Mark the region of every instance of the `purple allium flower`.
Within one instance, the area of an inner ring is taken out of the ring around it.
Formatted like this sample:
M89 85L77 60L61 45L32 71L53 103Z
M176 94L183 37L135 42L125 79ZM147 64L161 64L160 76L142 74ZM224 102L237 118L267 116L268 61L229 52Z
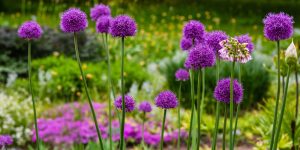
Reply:
M293 17L292 17L285 13L282 12L278 13L270 13L263 19L264 27L264 34L266 38L272 41L277 41L287 39L291 37L293 33L293 22L294 24Z
M113 37L123 37L123 38L127 36L134 36L136 34L137 28L136 22L130 17L126 15L120 15L116 17L112 20L111 26L111 30L110 32Z
M185 24L183 31L183 34L185 38L189 39L194 40L194 42L197 40L199 42L203 41L204 37L205 29L204 25L200 22L195 20L192 20Z
M79 9L77 8L71 8L63 12L63 13L61 17L60 27L62 31L67 32L76 32L83 31L88 25L87 17L85 13Z
M185 69L190 70L188 69L192 69L191 64L189 61L189 60L188 56L185 60L184 65Z
M218 83L216 87L215 86L214 95L215 99L221 102L228 103L230 103L230 78L224 78L226 79L221 79ZM236 80L234 80L233 85L233 97L234 103L238 104L239 103L242 101L243 95L243 88L241 84Z
M220 42L227 39L228 37L225 32L221 31L211 31L213 32L208 32L205 37L205 41L208 46L216 53L214 54L218 54L218 50L219 50L223 47L220 44Z
M125 110L126 112L130 112L134 110L135 106L135 102L133 98L131 96L127 95L125 95L125 100L124 98L125 102ZM114 103L115 107L121 110L122 110L122 96L118 96L120 97L117 97Z
M198 45L191 50L186 61L190 64L189 65L192 69L197 70L203 68L210 67L214 65L215 65L215 54L207 45L203 45L201 44L199 45Z
M109 16L102 16L98 18L96 24L96 31L100 33L109 33L111 22L112 18Z
M95 5L94 7L90 9L90 16L93 21L97 21L99 17L100 18L102 16L110 16L111 14L111 12L109 6L107 6L103 4L98 4L100 5Z
M179 81L184 81L189 80L189 72L187 70L183 69L178 69L175 74L176 79Z
M181 49L185 51L190 49L193 45L193 44L191 39L184 38L184 36L181 40L180 44L181 48Z
M7 135L0 135L0 148L10 145L13 143L13 140L11 136Z
M139 110L143 112L151 112L152 111L152 107L150 103L146 101L142 101L144 102L141 102L139 106Z
M165 109L169 109L177 107L178 103L176 95L173 92L169 91L164 91L160 93L159 93L155 99L155 105L158 107Z
M250 55L253 51L254 47L253 41L252 43L252 38L247 34L242 34L244 35L240 35L235 37L238 41L240 43L247 43L246 49L247 48L248 48Z
M33 21L27 21L25 22L20 26L18 30L18 34L20 38L29 39L29 40L32 39L36 39L40 38L43 31L42 30L40 26L37 22Z

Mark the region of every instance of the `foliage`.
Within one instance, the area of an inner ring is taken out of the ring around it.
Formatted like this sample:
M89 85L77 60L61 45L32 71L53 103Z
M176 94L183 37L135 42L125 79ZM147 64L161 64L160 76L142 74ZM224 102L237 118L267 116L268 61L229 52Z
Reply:
M260 136L261 136L260 140L261 142L256 145L258 147L265 146L265 147L269 145L269 140L271 137L271 133L273 122L274 111L275 105L275 97L271 97L271 98L265 100L264 104L260 104L259 107L260 111L259 112L256 116L260 116L257 119L257 124L253 129L254 133L256 133ZM278 146L279 148L286 149L286 148L290 149L292 145L292 135L291 124L295 119L295 103L296 105L295 96L295 84L290 84L289 92L288 92L286 109L281 129L281 135L279 138L280 140ZM300 119L299 117L296 121L295 134L296 140L295 138L296 145L299 145L300 137ZM270 94L275 95L275 88L276 87L272 86L273 87L270 93ZM281 108L281 102L280 100L279 109L280 110Z
M242 109L249 109L254 107L261 102L262 102L263 98L267 96L268 88L271 83L271 79L270 74L266 68L262 64L261 60L255 59L245 64L241 65L242 80L242 84L244 89L244 96L243 101L241 105ZM170 59L165 62L165 66L161 69L166 77L169 87L174 91L178 91L179 85L175 78L175 74L176 70L183 67L183 63L185 58L184 56L179 56L181 57L174 56L173 59ZM213 112L215 105L213 98L213 93L216 83L215 71L215 67L206 69L206 97L210 100L206 101L210 103L206 107L206 112ZM220 69L221 70L220 75L221 79L230 76L230 64L225 62L221 62ZM189 81L183 83L182 91L184 99L184 101L189 101L190 97L189 89L190 89L189 85ZM238 65L235 70L235 78L238 79ZM191 103L183 103L183 107L189 108ZM195 85L197 85L197 73L195 76ZM258 82L252 82L259 78L261 80Z
M16 73L21 77L26 75L27 69L27 44L25 40L20 39L17 35L17 29L12 28L8 27L0 27L0 45L2 53L0 55L0 61L1 65L0 70L0 82L5 82L7 77L9 73ZM75 56L73 41L73 38L71 34L66 34L59 32L56 30L45 27L43 29L44 33L41 39L32 42L32 55L33 59L46 57L54 53L58 54L61 53L67 56ZM91 35L88 33L81 32L78 36L79 48L81 55L82 60L97 61L101 60L103 55L105 54L103 50L100 51L102 48L97 39L97 35Z
M33 72L33 80L35 93L37 93L40 99L46 98L52 100L58 100L62 99L67 100L76 100L81 98L83 93L84 89L76 60L68 57L62 56L54 56L56 55L40 59L36 59L32 62ZM98 63L83 63L83 69L86 75L88 86L93 96L99 96L99 93L105 93L107 90L107 69L106 63L102 61ZM148 74L139 64L132 62L128 62L125 68L125 72L126 88L128 91L133 83L137 83L138 87L140 87L144 81L148 80ZM120 66L119 62L112 62L112 78L114 86L118 92L119 89L119 84ZM26 80L20 78L9 88L15 88L20 87L27 88L28 85Z
M16 145L23 145L31 139L31 124L33 116L32 107L31 109L32 104L31 97L28 97L28 95L26 91L19 91L17 92L10 92L8 93L4 92L0 92L0 133L4 134L8 134L12 136Z

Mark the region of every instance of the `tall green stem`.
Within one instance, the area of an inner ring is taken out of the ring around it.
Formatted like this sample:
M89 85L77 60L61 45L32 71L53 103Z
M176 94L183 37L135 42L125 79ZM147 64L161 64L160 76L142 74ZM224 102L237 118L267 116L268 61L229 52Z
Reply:
M164 113L162 125L161 135L160 142L160 150L163 150L164 137L164 133L165 123L166 117L167 109L164 109Z
M88 100L92 114L94 123L95 123L96 130L97 132L98 138L100 145L101 150L104 150L102 139L98 124L97 119L94 108L93 106L91 97L89 93L87 85L86 78L83 72L81 63L78 49L77 36L76 32L74 32L74 44L75 50L77 61L80 71L84 84L86 94L88 98Z
M215 126L212 145L212 150L215 150L216 148L217 139L219 124L220 108L220 102L218 101L216 101L216 111ZM216 84L218 83L219 79L219 70L220 60L217 55L216 71Z
M191 114L190 123L189 134L188 141L187 150L191 149L190 148L190 147L192 136L193 121L194 115L194 107L195 103L194 94L194 72L191 68L190 71L190 76L191 92Z
M275 138L274 143L273 150L276 150L277 148L277 146L280 134L281 127L284 114L285 111L286 99L288 91L289 80L290 74L290 67L288 67L288 72L286 81L285 86L283 99L282 104L281 110L279 118L278 126L276 130Z
M198 133L197 131L198 136L196 137L198 137L197 142L197 149L199 149L200 145L200 128L201 124L200 120L201 106L201 102L204 100L201 100L201 94L200 96L201 92L200 93L201 89L201 79L202 81L201 76L202 78L201 70L199 70L198 73L197 88L197 115L198 119L197 117L198 127Z
M235 119L235 125L234 129L233 142L234 142L233 145L235 144L236 134L238 122L238 116L240 108L240 104L238 104L237 107ZM242 65L241 67L242 64L239 64L238 67L238 71L239 75L238 73L239 81L241 83L242 83L242 79L240 78L242 78L242 74L241 69Z
M231 71L230 86L230 133L229 131L230 135L230 150L233 150L234 149L233 140L233 118L234 104L233 97L234 99L233 95L234 97L233 92L233 87L234 75L234 71L235 61L233 61L232 64Z
M202 87L201 98L200 115L199 114L200 118L199 116L200 119L199 119L201 122L201 119L203 111L205 96L205 70L203 67L201 74L202 72ZM200 132L201 127L201 125L199 130Z
M296 149L295 141L296 127L296 122L298 118L298 113L299 97L299 92L298 77L298 70L297 65L295 69L295 73L296 89L296 99L295 114L295 118L292 122L291 124L292 132L293 147L292 148Z
M299 85L298 80L298 71L296 66L295 78L296 82L296 100L295 115L295 120L297 120L298 116L299 109L298 105L299 107L299 87L298 83Z
M275 134L277 122L278 107L279 103L280 93L280 83L281 85L280 78L280 43L281 42L277 41L277 92L275 108L274 113L273 126L270 145L270 150L274 149L273 148Z
M105 37L105 44L107 57L108 71L108 76L109 74L108 78L110 86L110 89L114 100L116 98L114 89L111 77L111 67L110 58L110 54L108 46L108 35L106 32Z
M31 42L32 41L28 40L28 75L29 85L29 89L31 94L32 100L32 104L34 116L34 121L36 136L36 141L37 145L36 146L38 150L40 149L40 142L38 129L37 120L36 107L33 91L32 85L31 72L32 68L31 70Z
M108 67L107 71L108 81L108 98L109 102L108 106L109 110L109 143L110 147L109 149L111 150L113 146L112 135L112 109L111 102L112 104L111 99L111 91L113 94L113 98L115 98L115 96L112 84L111 76L110 59L110 55L108 47L108 38L107 33L105 34L105 38L104 40L104 35L102 34L103 39L106 51L107 63L107 67Z
M222 146L223 150L226 150L226 139L227 125L227 105L228 104L224 103L224 116L223 131L223 137Z
M143 111L143 116L142 129L142 146L144 150L145 148L144 135L144 126L146 115L145 111L144 113Z
M179 99L178 104L178 138L177 145L177 149L180 150L180 146L181 142L180 140L181 136L181 131L180 133L181 128L181 124L180 120L181 122L180 109L181 97L181 93L182 81L180 81L179 89L178 94Z
M120 138L120 150L124 149L123 148L124 142L124 133L125 117L125 112L126 114L125 107L125 95L124 78L124 56L125 58L124 51L124 37L122 37L121 40L121 86L122 102L122 118L120 134L121 135Z

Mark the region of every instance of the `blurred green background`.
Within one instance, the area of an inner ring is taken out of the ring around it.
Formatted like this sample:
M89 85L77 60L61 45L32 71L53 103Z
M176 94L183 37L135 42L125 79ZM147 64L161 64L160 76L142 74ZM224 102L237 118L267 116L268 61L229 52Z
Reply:
M126 39L126 91L135 97L138 102L145 99L153 100L156 94L164 89L178 90L178 84L173 75L177 69L183 67L183 63L186 56L180 49L179 45L183 26L188 20L199 20L205 25L207 31L222 30L231 36L249 33L255 45L252 61L242 66L242 80L245 94L242 106L240 133L239 141L247 139L246 143L258 149L264 149L268 142L267 140L270 135L269 129L272 125L272 108L274 104L276 82L275 78L276 72L273 62L276 47L275 43L264 38L262 21L267 13L283 11L294 17L295 25L294 41L298 48L300 36L299 26L300 22L300 0L294 0L110 0L104 1L93 0L0 0L0 89L8 95L13 96L17 93L28 96L27 90L27 57L26 42L17 37L17 27L26 20L36 20L42 25L44 32L43 37L33 43L33 55L34 89L42 106L41 110L53 107L66 102L86 100L83 91L83 87L74 57L72 35L62 33L59 28L60 13L71 7L78 7L85 11L89 17L90 8L96 4L103 3L110 6L113 16L124 13L128 14L134 18L138 25L137 36ZM107 92L106 59L100 36L95 31L95 23L90 20L88 29L79 34L79 47L90 90L96 101L105 102L108 96ZM205 111L207 115L207 122L203 123L206 136L210 138L214 125L213 118L215 103L212 94L215 84L215 68L211 68L206 71L207 77L206 99L207 103ZM291 77L291 94L287 111L285 130L281 138L282 142L281 147L288 149L291 145L290 130L289 123L292 119L295 100L293 96L295 87L294 76ZM120 57L119 40L110 37L109 42L112 58L113 73L112 78L118 92L119 91ZM183 108L189 108L189 83L183 83ZM226 62L221 64L221 77L229 76L229 66ZM286 49L292 39L281 42L281 48ZM16 134L17 131L1 130L6 133ZM300 135L300 128L298 124L297 129ZM184 113L188 114L189 110Z

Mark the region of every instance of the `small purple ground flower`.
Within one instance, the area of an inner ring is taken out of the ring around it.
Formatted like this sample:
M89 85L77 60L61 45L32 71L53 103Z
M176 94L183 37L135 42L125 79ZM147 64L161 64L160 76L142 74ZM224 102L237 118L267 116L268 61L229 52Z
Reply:
M240 43L247 43L246 49L247 48L248 48L250 55L252 53L254 49L254 45L252 41L252 38L248 35L250 34L242 34L244 35L240 35L235 37L238 41Z
M272 41L277 41L287 39L291 37L293 33L293 22L294 24L293 17L292 17L285 13L282 12L278 13L270 13L263 19L264 27L264 34L266 38Z
M13 140L11 136L7 135L0 135L0 148L10 145L14 144L13 143Z
M125 100L124 98L125 102L125 110L126 112L130 112L134 110L135 108L135 103L134 99L130 96L129 95L125 95ZM118 109L122 110L122 96L118 96L120 97L117 97L114 103L115 107Z
M126 15L119 15L112 20L110 32L113 37L121 37L123 38L127 36L134 36L136 34L137 30L137 26L135 20L130 17Z
M210 67L214 65L215 65L215 54L207 45L203 45L202 44L198 45L191 50L186 61L191 68L195 70L197 70L203 68Z
M219 50L223 47L220 44L220 42L227 39L228 37L225 32L221 31L211 31L213 32L208 32L205 37L205 41L206 43L209 47L210 48L216 53L214 54L218 54L218 50Z
M111 14L111 12L109 6L107 6L103 4L98 4L100 5L95 5L94 7L90 9L90 16L93 21L97 21L101 16L110 16Z
M183 31L183 34L185 38L189 39L200 42L204 40L205 27L204 26L201 22L194 20L192 20L185 24Z
M139 107L139 111L144 112L151 112L152 111L152 107L150 103L146 101L144 101L140 103Z
M109 33L111 22L112 18L109 16L102 16L98 18L96 24L96 31L99 33Z
M159 93L155 99L155 104L156 106L161 108L164 109L169 109L177 107L178 103L177 97L176 96L173 92L169 91L164 91L160 93Z
M184 81L189 80L189 72L187 70L183 69L178 69L175 74L176 80L179 81Z
M79 9L77 8L71 8L63 12L63 13L61 17L60 27L62 31L67 32L76 32L83 31L88 25L87 17L85 13Z
M182 50L185 51L190 49L193 45L192 40L188 39L183 37L181 40L180 45Z
M42 30L40 26L37 22L33 21L28 21L24 22L19 28L18 31L18 35L20 38L27 39L37 39L41 37L43 31Z
M220 80L215 88L214 92L214 96L216 100L221 102L228 103L230 102L230 78L225 78ZM243 88L241 84L236 80L234 80L233 85L233 97L234 103L238 104L239 103L242 101L243 95Z

